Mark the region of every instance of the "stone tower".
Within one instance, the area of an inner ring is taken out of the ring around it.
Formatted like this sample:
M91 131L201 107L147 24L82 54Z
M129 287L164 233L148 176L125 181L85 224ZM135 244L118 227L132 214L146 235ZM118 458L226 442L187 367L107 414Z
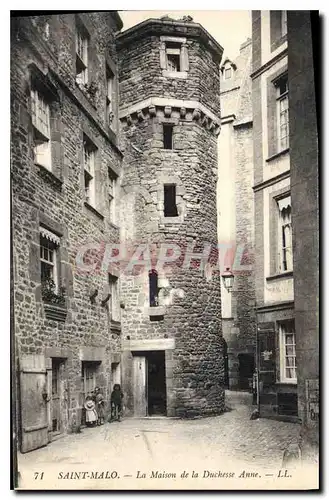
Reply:
M224 367L221 323L220 276L209 264L216 257L217 231L216 198L217 170L217 139L220 129L220 92L219 69L223 49L203 27L188 17L177 21L166 17L161 19L150 19L137 25L118 35L117 44L119 64L121 143L124 154L123 174L121 181L121 240L130 255L134 252L139 265L128 264L120 279L122 316L122 384L126 399L127 412L136 416L159 414L182 417L217 414L224 410Z

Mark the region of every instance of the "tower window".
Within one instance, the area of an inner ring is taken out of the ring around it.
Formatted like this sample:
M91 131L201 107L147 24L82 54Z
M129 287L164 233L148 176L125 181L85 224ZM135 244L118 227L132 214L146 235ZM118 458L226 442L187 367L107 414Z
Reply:
M177 206L176 203L176 185L174 184L165 184L164 187L164 216L167 217L174 217L178 216Z
M158 291L159 293L158 284L158 276L157 272L153 269L149 272L149 293L150 307L155 307L159 305L158 300Z
M166 47L166 48L167 70L173 72L180 72L181 70L180 65L181 67L181 48L180 44L174 43L168 43L167 42Z
M163 137L164 149L167 149L172 150L173 148L173 125L169 124L163 124Z

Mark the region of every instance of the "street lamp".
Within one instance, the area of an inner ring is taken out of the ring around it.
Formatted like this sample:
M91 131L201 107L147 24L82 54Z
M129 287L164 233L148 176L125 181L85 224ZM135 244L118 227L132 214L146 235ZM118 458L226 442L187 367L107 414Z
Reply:
M232 292L234 280L234 276L230 269L231 268L226 268L226 271L222 273L222 277L224 286L229 293Z

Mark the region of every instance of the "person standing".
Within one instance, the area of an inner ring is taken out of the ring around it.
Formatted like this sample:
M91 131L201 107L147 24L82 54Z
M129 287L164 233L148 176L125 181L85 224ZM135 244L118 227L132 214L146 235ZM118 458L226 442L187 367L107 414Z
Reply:
M84 407L86 411L86 425L89 426L95 425L97 422L98 417L95 406L95 403L91 394L88 394L85 400Z
M114 420L117 416L117 420L120 421L122 413L122 400L124 396L121 390L121 388L120 384L115 384L113 388L113 390L111 394L111 420Z
M94 391L95 397L96 409L98 417L97 421L97 425L101 425L104 423L105 413L105 403L104 396L102 393L101 389L97 386Z

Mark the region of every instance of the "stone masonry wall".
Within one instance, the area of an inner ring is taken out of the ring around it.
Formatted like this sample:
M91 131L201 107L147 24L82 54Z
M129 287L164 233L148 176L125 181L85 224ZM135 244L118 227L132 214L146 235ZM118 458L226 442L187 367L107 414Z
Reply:
M145 152L145 143L157 125L157 118L146 118L142 124L134 124L132 128L124 127L123 132L127 138L123 176L125 190L128 186L137 188L132 204L125 207L127 221L134 219L134 231L128 227L124 228L128 243L144 242L155 246L160 243L176 244L181 248L183 258L187 243L199 246L194 249L200 253L207 242L216 245L216 213L215 194L216 178L212 170L216 157L216 138L210 139L205 131L197 123L181 122L177 127L182 128L180 146L185 149L170 152L150 147L142 157L128 145L132 135L134 145ZM195 267L183 268L182 258L176 266L168 266L161 276L168 279L171 290L171 296L165 309L164 320L150 322L149 311L149 290L147 265L143 268L135 267L134 275L121 276L121 296L125 306L122 318L123 338L129 336L130 340L162 338L175 338L176 347L173 353L173 396L175 401L176 415L187 416L200 413L209 414L221 410L223 402L223 375L220 315L220 282L218 274L210 280L199 269L199 261L192 261ZM179 222L165 223L161 201L164 182L176 182L185 207L185 217ZM149 196L142 197L141 188L147 192ZM150 264L156 264L156 257Z
M156 267L158 243L176 244L181 248L182 257L159 273L159 279L166 279L170 295L162 299L159 305L164 307L163 319L151 321L149 314L149 301L148 264L141 268L139 274L122 276L121 283L121 293L125 306L122 322L124 339L137 340L164 339L175 339L175 347L171 354L172 378L168 400L173 415L184 417L215 414L224 410L224 368L220 310L220 278L217 273L211 277L205 272L200 272L199 261L194 261L186 269L182 266L187 244L194 245L194 252L202 252L206 243L217 244L216 188L217 174L217 137L193 117L193 110L188 108L182 117L179 109L171 109L169 115L163 106L156 106L154 110L144 109L138 117L135 113L128 121L122 116L122 147L124 151L123 178L122 189L129 194L124 206L126 214L123 233L127 242L136 243L141 241L154 246L156 252L150 267ZM151 97L163 97L179 99L198 100L204 95L204 103L219 115L219 69L211 64L210 57L197 41L189 40L188 34L184 33L187 38L189 57L189 70L185 79L163 77L161 73L159 52L160 38L155 36L141 37L129 46L119 39L121 109ZM178 217L166 219L163 214L163 187L164 183L176 183ZM164 150L162 123L173 123L173 150ZM207 76L201 84L201 72Z
M105 54L115 55L113 40L114 23L108 14L84 15L86 24L93 26L90 32L95 54L93 62L98 83L97 95L95 101L76 87L72 55L75 51L74 44L74 14L48 17L50 28L49 40L44 38L44 17L14 19L12 27L11 101L12 161L12 224L13 248L15 333L18 359L22 354L44 354L58 352L66 357L66 375L67 407L63 415L65 431L73 420L78 419L80 414L82 385L81 372L81 348L85 350L85 360L96 349L103 354L96 359L103 362L98 366L96 380L108 396L110 385L111 355L120 352L120 335L112 329L111 322L106 308L100 305L100 301L107 293L107 273L98 271L90 273L80 271L75 264L76 253L80 247L88 242L118 241L120 231L109 222L109 212L107 186L108 166L120 175L121 156L110 138L103 119L105 102ZM54 90L55 100L51 104L53 116L51 123L52 132L56 148L52 150L53 164L57 168L50 174L33 162L32 131L30 104L30 64L36 65ZM47 319L42 301L39 253L39 228L40 222L60 236L60 265L61 283L66 289L66 322L60 322ZM94 141L98 148L98 155L96 171L96 212L86 207L84 203L84 185L82 165L83 131ZM92 304L88 296L96 289L100 290L96 304Z
M206 106L218 116L220 111L219 92L219 77L218 64L200 41L187 38L187 47L189 63L189 68L186 78L168 78L163 75L160 66L160 46L159 35L153 35L145 38L141 38L129 45L123 45L119 38L118 44L120 52L120 107L124 108L152 96L180 99L197 100ZM171 33L177 37L185 37L186 33Z

